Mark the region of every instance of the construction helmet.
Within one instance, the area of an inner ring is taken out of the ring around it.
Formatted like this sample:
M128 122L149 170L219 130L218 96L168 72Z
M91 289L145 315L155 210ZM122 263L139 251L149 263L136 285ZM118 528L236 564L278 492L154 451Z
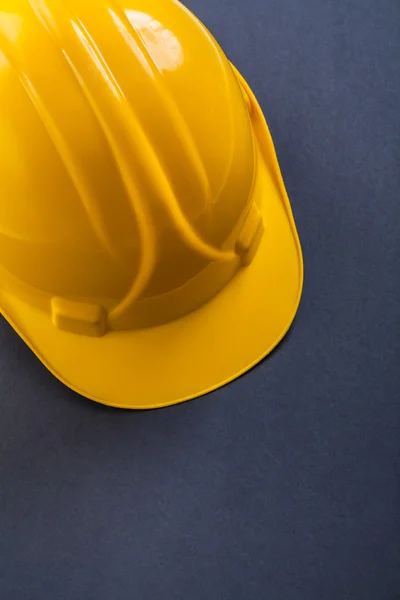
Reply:
M204 26L176 0L2 0L0 15L0 311L54 376L79 393L101 403L124 408L153 408L173 404L211 391L241 375L268 354L284 336L294 318L301 295L303 273L301 249L271 138L260 107L249 87Z

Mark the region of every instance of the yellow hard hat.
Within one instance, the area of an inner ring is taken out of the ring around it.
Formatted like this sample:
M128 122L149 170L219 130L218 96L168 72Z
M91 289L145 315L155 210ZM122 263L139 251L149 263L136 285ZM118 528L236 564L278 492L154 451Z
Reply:
M236 378L266 356L284 336L295 316L302 290L303 270L299 240L270 136L261 110L247 83L229 62L207 29L177 0L3 0L0 15L0 311L50 371L64 383L86 397L119 408L156 408L200 396Z

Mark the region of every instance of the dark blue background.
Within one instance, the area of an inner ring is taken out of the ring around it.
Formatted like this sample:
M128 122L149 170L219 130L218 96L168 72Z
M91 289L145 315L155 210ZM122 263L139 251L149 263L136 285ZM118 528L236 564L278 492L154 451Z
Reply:
M187 0L187 4L204 20L252 86L266 114L274 139L303 244L306 272L304 296L296 323L287 339L271 357L245 377L206 398L157 412L131 413L107 409L82 399L56 381L2 320L0 327L0 453L0 600L156 600L266 599L271 600L396 600L400 598L400 367L400 2L390 0Z

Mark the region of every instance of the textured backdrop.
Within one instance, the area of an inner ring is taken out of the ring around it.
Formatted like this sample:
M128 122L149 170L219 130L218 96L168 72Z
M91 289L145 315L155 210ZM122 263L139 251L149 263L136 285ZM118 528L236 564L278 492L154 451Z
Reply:
M107 409L79 397L54 380L2 319L0 325L0 600L222 600L348 600L398 600L400 596L400 298L400 4L398 0L189 0L187 5L203 19L253 87L266 114L274 139L304 248L306 277L303 301L292 332L274 354L244 378L205 398L159 412L129 413Z

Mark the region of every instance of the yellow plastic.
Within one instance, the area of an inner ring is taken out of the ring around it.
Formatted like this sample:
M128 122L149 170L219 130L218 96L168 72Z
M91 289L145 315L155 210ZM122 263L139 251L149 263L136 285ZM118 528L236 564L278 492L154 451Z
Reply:
M301 249L270 135L260 108L247 83L228 61L207 29L178 1L168 0L2 0L0 14L0 303L2 313L50 371L71 388L93 400L123 408L156 408L202 395L236 378L266 356L284 336L294 318L301 295L303 272Z

